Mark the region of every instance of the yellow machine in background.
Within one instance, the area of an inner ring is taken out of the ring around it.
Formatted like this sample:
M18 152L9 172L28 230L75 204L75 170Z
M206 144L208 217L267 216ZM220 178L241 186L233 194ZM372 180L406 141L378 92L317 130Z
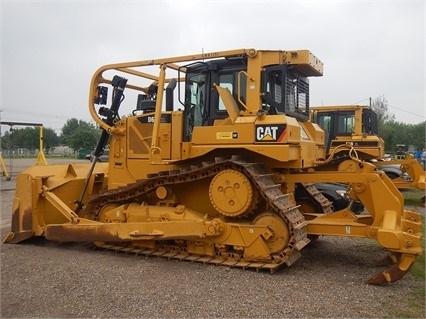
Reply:
M365 160L372 159L383 158L384 154L384 141L378 135L377 115L370 107L358 105L338 105L334 106L310 106L311 121L318 124L325 131L325 139L327 154L343 155L337 153L347 153L348 149L340 147L348 144L354 147L360 157Z
M354 157L342 161L326 158L324 133L318 125L309 121L309 76L323 76L323 63L308 50L277 51L241 49L107 65L97 70L92 79L89 100L90 115L103 130L91 164L52 165L28 168L18 176L16 193L13 205L12 230L4 241L17 243L33 236L43 236L50 240L63 241L92 241L99 247L129 252L236 267L274 270L284 264L290 265L298 259L301 251L309 242L308 235L328 235L372 238L390 252L396 264L372 277L368 283L377 284L395 281L402 277L421 253L421 222L419 213L404 210L404 198L384 173ZM351 197L361 201L368 211L369 215L354 215L349 208L334 212L332 205L313 185L320 181L349 183ZM304 188L321 209L299 207L295 191L298 186ZM109 164L96 162L109 138ZM126 103L135 105L133 115L126 117L120 116L119 108Z
M2 175L0 175L6 177L6 181L7 180L9 181L11 178L9 174L4 161L1 152L0 155L0 162L2 170Z
M39 129L39 146L38 155L36 161L36 165L47 165L47 163L46 158L44 153L43 138L43 124L39 123L18 122L4 121L0 121L0 125L6 125L10 126L11 131L13 126L31 126L38 127Z
M396 149L394 158L390 161L384 159L384 142L379 135L378 130L377 115L370 107L357 105L340 105L338 106L320 106L310 107L310 111L311 121L318 124L325 131L325 139L327 155L340 156L344 156L348 154L350 149L356 151L358 157L363 160L368 161L385 172L398 189L415 188L426 190L425 172L421 164L415 159L413 155L408 153L405 145L398 144ZM410 178L405 178L405 174Z
M0 121L0 125L9 125L11 129L11 131L13 126L34 126L39 128L39 148L38 155L36 161L36 165L47 165L47 163L43 149L44 149L43 144L43 124L39 123L14 122L6 121ZM7 169L3 158L1 152L0 153L0 162L2 169L2 176L5 176L8 181L12 179Z

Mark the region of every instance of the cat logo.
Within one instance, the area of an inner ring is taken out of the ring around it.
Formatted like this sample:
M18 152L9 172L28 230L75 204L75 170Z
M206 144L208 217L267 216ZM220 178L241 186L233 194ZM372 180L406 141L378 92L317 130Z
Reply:
M286 125L257 125L255 134L256 138L256 142L281 142L286 134Z

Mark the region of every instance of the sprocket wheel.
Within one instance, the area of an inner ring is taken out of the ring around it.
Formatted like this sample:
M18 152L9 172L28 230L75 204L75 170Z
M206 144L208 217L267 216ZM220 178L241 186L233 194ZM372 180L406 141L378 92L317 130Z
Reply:
M247 176L237 170L227 169L218 173L212 180L209 187L209 195L211 203L216 210L223 215L231 217L243 216L251 212L255 206L257 197L257 192Z

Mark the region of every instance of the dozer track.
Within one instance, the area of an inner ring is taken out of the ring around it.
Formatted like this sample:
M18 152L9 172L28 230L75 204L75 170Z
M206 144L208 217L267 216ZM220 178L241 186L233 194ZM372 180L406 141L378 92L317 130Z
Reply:
M289 232L288 244L284 247L280 247L280 243L271 243L271 255L266 259L260 256L245 257L243 250L228 250L216 244L203 241L196 243L200 245L214 245L214 253L209 255L189 253L187 241L177 240L159 240L155 242L155 247L143 247L127 242L119 243L111 242L94 242L97 247L110 250L149 256L159 256L171 259L183 260L235 267L261 269L267 269L272 272L285 263L289 266L300 257L300 250L310 242L305 229L306 223L304 217L287 194L282 193L280 184L274 182L273 175L265 172L261 164L242 161L238 156L234 156L230 159L216 158L214 162L204 162L200 165L178 170L168 171L153 175L144 180L134 183L122 188L111 190L91 198L83 213L87 215L91 215L93 219L98 220L103 207L107 205L121 205L134 202L143 203L148 195L160 187L178 187L186 183L193 183L204 178L211 179L220 173L229 171L242 173L254 186L259 195L256 205L234 217L222 216L228 222L246 222L264 224L268 221L274 222L281 218L285 223ZM276 233L273 235L280 240L283 235ZM280 232L279 227L271 232Z
M309 194L311 201L316 203L321 207L322 213L326 213L324 214L330 213L334 211L333 204L333 203L326 198L316 187L314 183L310 183L304 182L306 183L300 183L300 186Z

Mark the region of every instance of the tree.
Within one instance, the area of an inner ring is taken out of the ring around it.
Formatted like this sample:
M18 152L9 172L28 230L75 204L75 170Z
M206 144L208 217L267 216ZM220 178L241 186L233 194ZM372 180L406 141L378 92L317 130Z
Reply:
M26 128L18 129L13 129L12 134L15 149L16 148L25 148L30 150L34 150L39 148L39 129L36 127L24 127Z
M79 126L79 121L73 117L66 122L61 130L61 132L60 139L62 144L66 145L68 144L67 139L69 139L71 135L72 136Z
M13 130L9 130L8 132L7 130L1 138L1 143L2 149L12 149L14 144L13 139L14 135L13 134Z
M374 99L372 102L371 108L376 112L378 120L379 130L380 132L380 127L383 123L394 120L395 119L395 115L389 112L388 107L388 103L387 99L383 96Z
M59 137L53 129L48 128L44 128L43 131L43 146L47 151L53 147L58 146L60 143L60 139Z
M383 96L373 99L371 107L376 112L378 119L378 130L380 137L385 141L385 152L394 152L396 144L404 144L408 147L411 146L417 149L421 149L425 148L426 137L426 121L415 125L396 122L395 115L390 113L388 109L388 100Z
M40 145L40 127L34 127L16 128L12 127L8 132L7 130L1 140L2 148L7 149L25 148L31 150L39 149ZM43 128L43 148L46 149L59 145L59 138L53 129L47 128Z
M62 129L61 140L64 144L70 147L76 151L83 148L90 149L95 147L98 139L100 135L100 130L95 127L92 123L87 122L73 118L68 120Z
M425 148L426 140L426 121L423 122L416 125L412 125L411 128L413 132L412 135L414 136L413 140L413 144L416 148L417 149L421 149Z
M408 147L411 146L417 149L423 149L425 144L426 126L426 121L415 125L398 122L392 120L386 122L382 124L379 134L385 143L385 152L394 152L396 144L404 144Z

